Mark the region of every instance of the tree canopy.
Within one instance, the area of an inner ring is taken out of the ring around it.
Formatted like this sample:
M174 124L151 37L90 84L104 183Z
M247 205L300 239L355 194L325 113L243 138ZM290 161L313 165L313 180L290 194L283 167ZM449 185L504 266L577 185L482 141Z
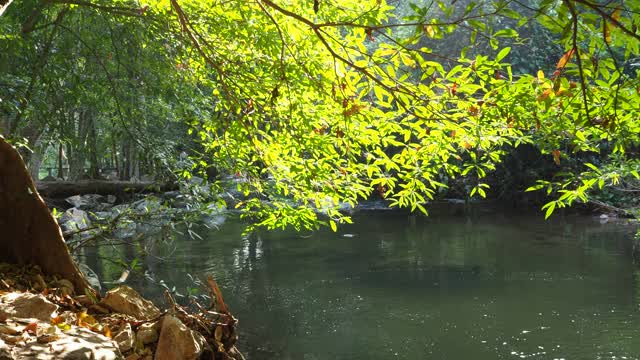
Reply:
M639 176L640 162L627 156L640 142L640 84L638 78L640 4L624 0L601 3L588 0L455 1L313 0L198 1L194 0L108 1L52 0L12 3L0 20L0 133L33 146L63 138L69 154L77 153L74 161L84 165L87 156L132 152L154 166L177 169L171 154L186 141L198 142L192 163L179 174L188 177L191 171L212 166L236 177L242 192L259 194L237 205L258 226L308 228L323 224L333 227L350 220L339 208L378 195L393 205L427 213L429 202L446 191L452 182L463 178L467 195L485 197L490 190L487 177L511 150L523 144L535 145L557 168L553 176L530 185L529 190L544 190L557 197L545 205L547 217L556 209L586 198L591 190ZM599 154L599 163L589 160L590 154Z

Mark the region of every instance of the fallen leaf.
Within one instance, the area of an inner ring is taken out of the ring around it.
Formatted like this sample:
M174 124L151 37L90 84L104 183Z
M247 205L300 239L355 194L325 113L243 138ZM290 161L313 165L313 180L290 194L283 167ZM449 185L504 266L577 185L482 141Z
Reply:
M105 325L103 328L102 334L107 337L110 338L112 338L112 334L110 329L109 327Z
M5 335L0 337L4 342L11 344L15 344L21 341L25 341L25 339L21 336L20 335L14 336Z
M36 322L32 322L25 326L25 328L21 331L31 334L36 334L38 325Z
M217 326L215 329L214 333L214 337L217 342L221 342L222 336L222 326Z
M20 333L21 332L11 326L5 325L0 325L0 334L12 335L16 335Z
M61 316L55 316L57 317L53 317L50 322L51 322L52 325L57 325L65 322L65 318Z
M37 337L37 342L43 344L55 341L59 339L59 336L54 334L47 334Z

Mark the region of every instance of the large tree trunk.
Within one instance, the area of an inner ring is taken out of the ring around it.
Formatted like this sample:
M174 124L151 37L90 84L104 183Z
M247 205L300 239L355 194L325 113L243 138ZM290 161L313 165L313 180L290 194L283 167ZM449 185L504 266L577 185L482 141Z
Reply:
M0 16L2 16L2 15L6 9L12 2L14 0L0 0Z
M74 285L77 292L81 293L90 286L73 261L65 245L60 228L39 195L24 163L17 151L0 136L0 249L0 261L18 264L34 264L40 266L43 271L48 274L57 274L71 281Z
M136 182L124 181L91 180L83 180L79 181L44 181L38 182L37 187L39 193L48 198L60 198L74 195L93 194L107 195L111 194L116 195L121 195L137 193L148 193L172 191L178 189L178 185L174 183Z

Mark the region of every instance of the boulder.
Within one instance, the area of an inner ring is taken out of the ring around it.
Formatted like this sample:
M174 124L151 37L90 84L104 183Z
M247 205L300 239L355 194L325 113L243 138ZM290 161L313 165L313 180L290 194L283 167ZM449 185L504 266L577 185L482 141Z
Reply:
M132 288L123 285L115 288L107 292L106 296L102 300L100 304L116 312L132 316L137 319L144 320L152 319L160 316L160 310L151 302L145 299L134 290Z
M159 331L158 333L159 325L158 321L153 323L145 323L140 326L136 334L136 339L145 345L147 344L154 343L158 340L159 336Z
M93 210L102 207L101 203L107 200L102 195L94 194L87 194L85 195L76 195L66 198L65 201L70 204L74 207L83 210Z
M135 341L135 335L129 323L125 323L123 327L113 338L114 341L116 341L121 352L126 352L132 349L134 345Z
M53 313L54 313L58 310L58 306L50 302L43 296L39 294L25 293L21 293L13 292L0 297L0 312L6 313L9 317L16 318L34 319L49 322Z
M11 349L6 345L2 339L0 339L0 360L14 360L15 358L12 353Z
M202 336L198 336L178 319L171 315L166 315L162 321L162 325L155 355L155 360L190 360L197 359L203 351L205 344L202 343Z
M65 232L85 229L89 227L91 223L88 214L83 210L76 208L71 208L66 210L59 219L58 222Z
M101 283L98 276L88 265L81 263L78 264L79 269L92 287L93 288L99 291L101 290Z
M51 360L57 359L76 360L121 360L123 358L115 342L108 338L102 335L85 328L73 326L71 330L60 333L58 340L46 343L42 343L34 341L28 343L23 347L13 347L14 355L19 359L28 359Z
M145 214L157 210L161 207L161 203L160 199L153 196L149 196L145 198L137 201L136 201L131 204L131 208L138 214Z

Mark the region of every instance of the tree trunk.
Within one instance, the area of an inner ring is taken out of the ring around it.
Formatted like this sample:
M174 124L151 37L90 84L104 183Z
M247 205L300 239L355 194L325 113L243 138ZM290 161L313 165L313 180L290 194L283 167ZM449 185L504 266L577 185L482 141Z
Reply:
M83 180L79 181L42 181L37 184L37 188L40 194L48 198L60 198L74 195L93 194L107 195L111 194L116 195L123 195L137 193L149 193L171 191L178 189L178 185L174 183L164 183L160 184L152 182L109 181L107 180Z
M58 162L57 167L58 165L58 170L56 178L60 179L64 179L64 172L63 161L64 153L62 141L59 145L58 154Z
M0 16L2 16L2 15L6 9L12 2L14 0L0 0Z
M89 132L89 122L90 115L88 111L84 109L73 112L73 121L76 129L76 137L74 141L71 145L68 153L69 165L69 180L78 180L84 177L85 173L85 163L87 152L86 144Z
M92 289L73 261L65 245L60 228L39 195L22 159L16 150L0 136L0 227L2 236L0 238L0 261L16 264L36 264L47 274L56 274L71 281L74 285L77 293L82 294L85 289Z
M87 145L88 147L89 160L90 166L89 173L89 177L93 179L98 179L100 176L99 172L100 164L98 158L97 138L96 129L96 124L95 117L92 116L90 120L90 125Z
M43 144L43 140L37 139L31 146L33 152L30 157L28 164L29 173L34 181L39 181L39 173L43 158L43 154L45 153L47 148L47 143Z

